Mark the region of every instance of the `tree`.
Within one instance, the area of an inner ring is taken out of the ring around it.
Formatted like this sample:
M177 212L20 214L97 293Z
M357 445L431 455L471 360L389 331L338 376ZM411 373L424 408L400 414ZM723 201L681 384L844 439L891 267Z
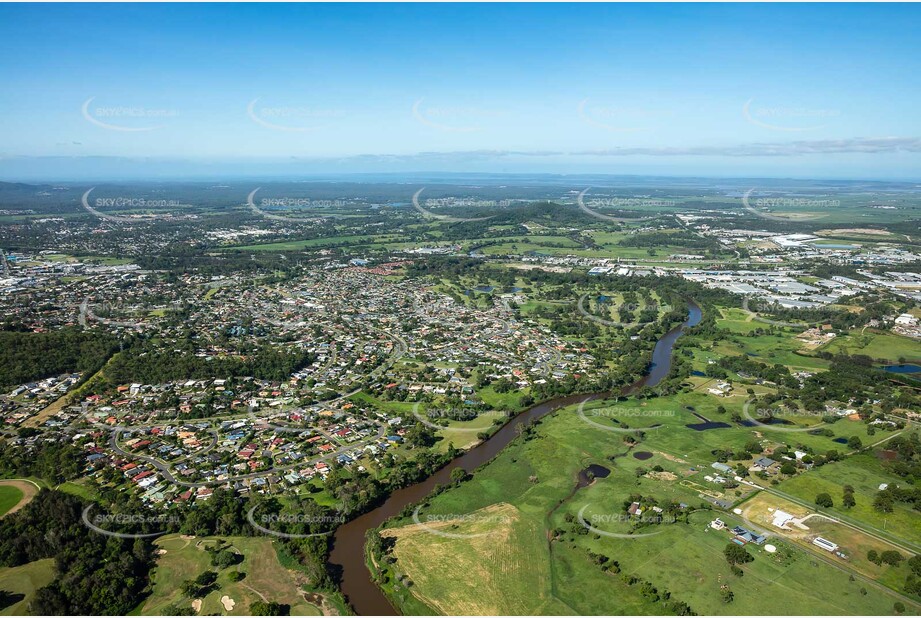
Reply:
M905 591L910 594L921 595L921 579L913 574L911 574L906 578Z
M887 513L893 512L893 500L891 494L881 490L874 499L873 505L876 510L880 512Z
M881 561L890 565L897 566L905 559L898 551L892 550L886 550L881 553L880 556Z
M205 596L214 585L217 579L217 573L213 571L204 571L194 579L184 581L181 585L180 588L184 595L190 598L199 598Z
M276 616L287 615L286 608L287 607L275 602L254 601L249 608L253 616Z
M467 473L462 467L457 467L451 470L450 477L451 481L455 484L459 484L467 478Z
M847 443L849 448L855 450L859 450L862 446L862 442L860 437L855 435L849 438Z
M880 565L882 561L881 560L879 554L876 550L871 549L867 553L867 560L877 565Z
M921 575L921 554L916 555L909 559L907 563L913 574L917 575Z
M744 547L733 543L729 543L724 550L724 554L728 563L731 565L744 564L752 561L755 559L747 551Z
M827 493L824 492L817 495L815 499L815 504L821 507L827 508L831 508L833 505L833 501L831 496Z
M788 461L789 462L784 462L780 469L781 473L788 476L794 475L796 472L796 467L793 463Z
M904 613L906 609L904 604L900 601L896 601L893 606L894 611L896 614L900 614Z
M842 500L844 508L851 508L856 505L856 501L852 493L845 493Z
M732 602L734 599L734 595L729 586L722 586L720 591L722 601L727 604Z
M227 549L223 549L212 554L211 559L211 564L221 569L229 567L242 562L243 557L241 555Z

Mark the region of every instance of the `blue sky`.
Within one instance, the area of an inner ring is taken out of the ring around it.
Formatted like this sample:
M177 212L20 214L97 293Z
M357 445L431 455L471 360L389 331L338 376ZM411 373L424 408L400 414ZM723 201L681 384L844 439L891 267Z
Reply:
M170 174L233 174L241 170L285 174L395 171L528 172L921 179L921 37L917 36L921 7L913 5L265 5L42 5L0 5L0 178L145 176L145 169Z

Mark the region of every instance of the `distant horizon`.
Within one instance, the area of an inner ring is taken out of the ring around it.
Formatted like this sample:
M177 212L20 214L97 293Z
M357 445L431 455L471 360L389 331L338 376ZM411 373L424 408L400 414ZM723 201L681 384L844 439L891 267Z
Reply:
M115 4L0 4L0 80L0 178L208 178L345 173L409 173L420 169L468 172L647 175L712 177L825 178L921 180L921 81L921 41L916 32L921 13L919 4L553 4Z
M708 174L653 172L645 173L522 171L506 172L434 170L323 172L233 173L198 173L147 175L93 175L75 176L42 174L18 176L3 174L0 160L0 183L37 185L61 182L74 183L110 183L133 182L144 183L241 181L284 182L335 182L339 180L371 181L377 177L381 182L424 179L435 180L439 177L446 179L481 178L485 180L497 180L524 181L528 178L555 179L562 181L567 179L652 180L659 179L673 181L692 180L713 181L717 180L738 181L806 182L904 184L916 184L921 191L921 174L916 177L862 177L794 175Z

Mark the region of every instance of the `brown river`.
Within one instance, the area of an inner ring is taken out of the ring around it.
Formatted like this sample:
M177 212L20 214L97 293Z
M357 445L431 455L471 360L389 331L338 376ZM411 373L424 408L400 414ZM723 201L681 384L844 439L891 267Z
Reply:
M358 615L400 615L373 581L365 563L365 539L367 531L379 526L388 519L399 514L406 506L420 501L430 494L437 484L450 485L450 471L457 466L470 472L494 458L517 435L516 426L541 417L555 410L584 401L612 396L612 393L570 395L539 404L521 413L488 439L456 458L424 481L395 491L379 507L339 527L336 532L329 562L341 570L340 589ZM659 340L654 348L652 364L647 375L621 390L617 396L629 395L644 386L654 386L669 374L674 344L685 328L698 324L703 316L700 307L692 301L688 301L689 317L684 323L672 329Z

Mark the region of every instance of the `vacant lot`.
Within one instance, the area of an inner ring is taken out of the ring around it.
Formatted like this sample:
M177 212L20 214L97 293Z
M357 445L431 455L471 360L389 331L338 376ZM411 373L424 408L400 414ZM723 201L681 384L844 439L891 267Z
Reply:
M508 504L497 504L471 513L470 518L458 524L442 521L435 523L414 524L384 532L398 539L396 553L398 568L412 576L414 592L422 601L444 614L479 615L501 615L555 613L562 608L553 605L548 583L549 557L542 531L534 522L523 519L517 508ZM432 530L457 535L450 537L436 535Z

